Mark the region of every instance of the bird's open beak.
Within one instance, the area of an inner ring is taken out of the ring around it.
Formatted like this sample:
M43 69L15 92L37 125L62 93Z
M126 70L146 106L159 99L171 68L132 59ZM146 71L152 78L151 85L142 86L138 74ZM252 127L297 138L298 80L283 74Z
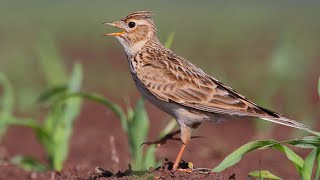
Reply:
M125 33L124 29L120 26L119 22L110 23L107 22L102 24L105 24L110 25L121 29L124 31L120 32L114 33L105 34L105 36L119 36Z

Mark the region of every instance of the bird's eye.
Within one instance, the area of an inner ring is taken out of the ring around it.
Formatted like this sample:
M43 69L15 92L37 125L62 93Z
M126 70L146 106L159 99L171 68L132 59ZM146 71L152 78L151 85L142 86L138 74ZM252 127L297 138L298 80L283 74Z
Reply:
M129 28L131 28L135 27L136 24L133 22L129 22L128 24Z

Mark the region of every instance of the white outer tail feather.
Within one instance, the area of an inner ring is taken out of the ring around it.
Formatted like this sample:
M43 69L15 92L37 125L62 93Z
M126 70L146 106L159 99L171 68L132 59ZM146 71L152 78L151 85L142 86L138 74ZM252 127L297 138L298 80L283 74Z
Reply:
M312 130L311 129L311 128L299 122L289 119L282 117L278 117L280 118L261 118L261 119L272 122L283 125L291 127L300 129L308 131Z

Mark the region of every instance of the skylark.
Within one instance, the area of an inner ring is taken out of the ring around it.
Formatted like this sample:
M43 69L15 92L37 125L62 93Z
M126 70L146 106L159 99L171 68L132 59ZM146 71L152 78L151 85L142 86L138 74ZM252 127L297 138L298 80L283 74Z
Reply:
M308 127L298 122L286 118L274 112L259 106L244 97L232 89L206 73L188 61L163 46L157 37L157 31L150 12L146 11L138 11L130 14L118 21L106 24L122 29L122 32L106 34L106 35L116 37L123 47L127 56L132 77L138 89L143 96L153 104L175 118L180 126L180 130L173 132L160 141L156 141L153 143L163 143L168 138L172 138L172 136L181 133L180 137L182 144L181 149L174 163L173 170L177 169L183 152L191 137L191 129L199 126L201 122L208 121L217 122L223 119L227 119L231 116L243 116L256 117L276 123L296 128L308 130Z

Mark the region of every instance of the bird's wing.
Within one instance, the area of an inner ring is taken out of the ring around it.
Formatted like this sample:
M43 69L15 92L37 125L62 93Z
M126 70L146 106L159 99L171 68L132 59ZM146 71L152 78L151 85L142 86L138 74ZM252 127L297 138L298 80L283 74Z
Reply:
M190 108L193 108L201 111L224 114L257 117L270 121L285 125L303 129L306 127L302 124L282 117L279 114L258 106L227 86L226 86L216 79L204 73L202 70L180 57L176 56L174 57L165 57L170 61L162 60L152 60L145 63L143 67L137 70L137 75L142 84L155 96L160 99L167 102L174 102Z
M175 64L168 61L151 61L136 72L139 79L152 94L164 101L173 101L182 105L204 111L218 113L242 115L269 115L277 117L277 115L271 112L265 112L244 97L234 91L217 80L207 75L197 68L187 68L179 64Z

